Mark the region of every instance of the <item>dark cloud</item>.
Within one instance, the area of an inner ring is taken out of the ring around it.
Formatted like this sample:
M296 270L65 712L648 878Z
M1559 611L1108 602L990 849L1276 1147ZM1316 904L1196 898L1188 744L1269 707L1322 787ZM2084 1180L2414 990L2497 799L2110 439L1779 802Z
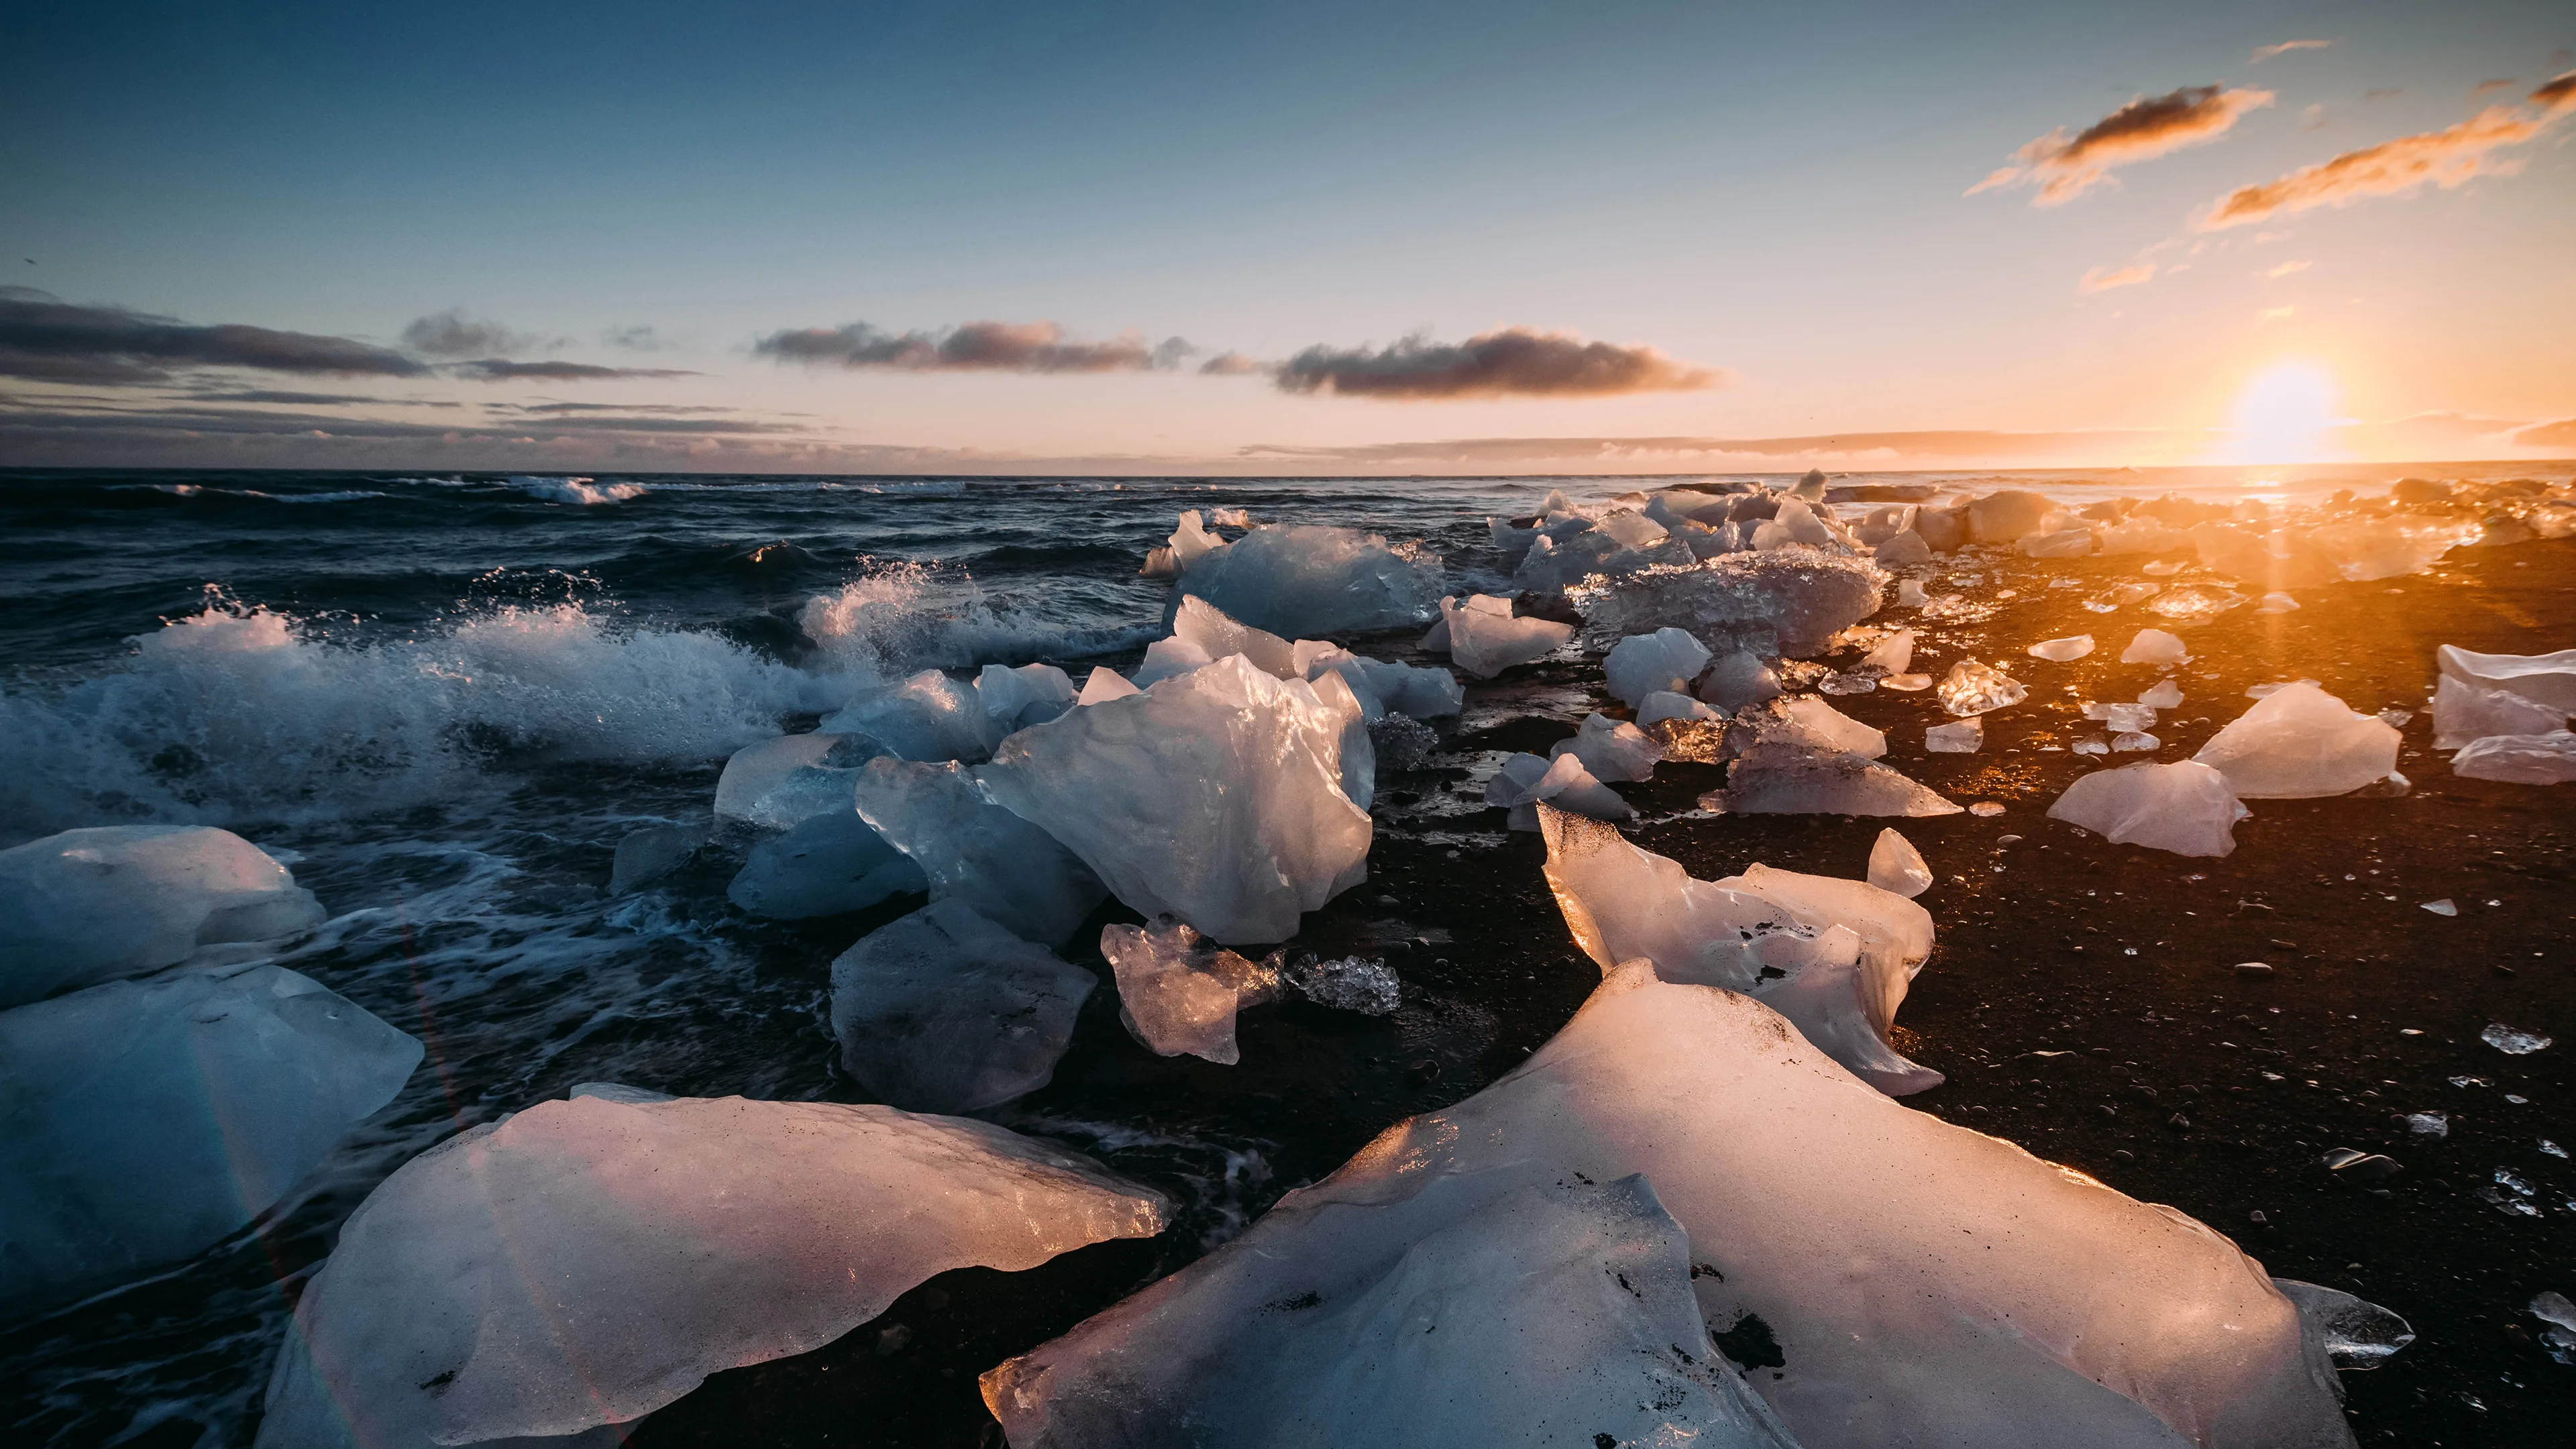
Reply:
M463 405L457 402L391 399L355 394L319 393L265 389L198 389L183 394L188 400L206 402L224 402L292 406L385 405L413 407L455 408Z
M2428 184L2453 189L2480 175L2509 174L2520 167L2518 159L2492 157L2492 152L2534 140L2576 108L2576 71L2543 84L2528 97L2543 108L2536 114L2509 105L2490 106L2469 119L2438 131L2405 136L2342 154L2264 183L2241 187L2214 202L2193 224L2200 230L2222 229L2323 206L2344 206L2363 199L2410 194Z
M1415 401L1523 396L1590 397L1710 388L1728 380L1723 372L1679 362L1650 347L1620 345L1516 327L1487 332L1458 345L1435 343L1418 333L1384 349L1309 347L1278 366L1274 375L1280 390Z
M660 415L683 415L724 413L732 410L714 406L667 404L623 404L555 401L532 404L502 403L485 403L486 410L531 415L560 415L594 413L624 413Z
M1236 351L1227 351L1210 358L1197 370L1204 375L1226 376L1259 374L1270 371L1269 365Z
M519 362L500 358L484 358L451 364L447 370L454 376L483 381L535 380L568 381L674 378L701 375L687 370L624 368L555 360Z
M636 351L660 351L665 344L652 325L630 325L610 328L601 333L601 341L607 346Z
M507 355L541 346L541 340L531 335L513 332L496 322L468 318L460 307L418 318L405 328L401 340L412 351L433 357L468 358L478 355Z
M740 418L695 418L585 414L472 426L351 416L347 414L187 406L83 406L0 404L0 438L79 435L132 439L158 437L322 437L391 440L490 441L526 435L532 426L550 435L599 434L691 435L713 437L778 435L800 431L794 424Z
M2140 97L2071 137L2061 127L2026 144L2014 154L2014 163L1991 173L1966 194L2007 186L2030 185L2039 188L2032 204L2046 207L2071 200L2110 176L2112 170L2216 139L2230 129L2243 114L2273 104L2273 92L2251 89L2226 90L2213 85L2180 88L2162 96Z
M2569 71L2554 77L2531 92L2528 99L2555 113L2566 109L2576 102L2576 71Z
M1173 369L1197 350L1177 336L1152 346L1132 331L1105 342L1067 342L1061 326L1049 320L1018 324L977 320L942 332L890 333L861 321L840 327L778 331L754 342L753 353L782 362L910 371L999 371L1033 373L1087 373Z
M417 359L352 339L284 331L239 324L199 325L119 308L64 303L48 294L23 287L0 287L0 375L54 382L132 383L162 380L183 369L236 368L311 375L417 377L430 370Z

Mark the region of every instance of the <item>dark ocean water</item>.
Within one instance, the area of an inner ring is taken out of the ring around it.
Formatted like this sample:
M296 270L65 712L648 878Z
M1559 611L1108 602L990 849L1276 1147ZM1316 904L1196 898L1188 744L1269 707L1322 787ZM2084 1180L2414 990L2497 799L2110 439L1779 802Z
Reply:
M1458 588L1495 587L1484 519L1527 512L1552 486L1598 498L1632 485L1600 479L1252 481L405 477L367 474L0 473L1 847L72 826L148 821L219 823L287 860L333 916L282 960L426 1042L429 1058L401 1095L262 1223L162 1277L0 1337L0 1434L20 1443L246 1444L294 1279L325 1253L335 1227L392 1168L448 1134L594 1079L684 1094L811 1098L852 1092L833 1072L820 969L850 930L753 921L723 905L720 887L605 894L614 843L643 824L704 818L725 755L915 669L992 663L1131 664L1157 629L1165 589L1135 573L1182 508L1244 508L1258 521L1360 525L1441 553ZM1223 1140L1142 1110L1123 1120L1050 1122L1048 1130L1178 1194L1185 1224L1218 1237L1274 1196L1257 1142ZM1981 487L2022 481L2064 497L2241 490L2242 473L2072 474L1980 475ZM2298 483L2384 485L2398 469Z

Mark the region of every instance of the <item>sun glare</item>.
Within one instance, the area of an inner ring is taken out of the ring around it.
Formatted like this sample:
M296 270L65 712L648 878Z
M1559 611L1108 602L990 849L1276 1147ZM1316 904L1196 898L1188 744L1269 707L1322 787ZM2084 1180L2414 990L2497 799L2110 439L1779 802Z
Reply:
M2247 464L2291 464L2329 461L2336 455L2330 432L2339 423L2335 415L2336 391L2332 378L2323 368L2308 362L2283 360L2250 377L2238 399L2226 461Z

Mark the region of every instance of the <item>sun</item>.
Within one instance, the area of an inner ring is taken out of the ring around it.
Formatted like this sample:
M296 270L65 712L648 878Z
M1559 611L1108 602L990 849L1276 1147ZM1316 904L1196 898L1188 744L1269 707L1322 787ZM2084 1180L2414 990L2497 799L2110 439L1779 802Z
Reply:
M2306 361L2284 360L2261 370L2248 380L2236 403L2232 433L2223 461L2245 464L2293 464L2332 461L2339 455L2331 434L2342 422L2336 415L2337 394L2333 378L2323 367Z

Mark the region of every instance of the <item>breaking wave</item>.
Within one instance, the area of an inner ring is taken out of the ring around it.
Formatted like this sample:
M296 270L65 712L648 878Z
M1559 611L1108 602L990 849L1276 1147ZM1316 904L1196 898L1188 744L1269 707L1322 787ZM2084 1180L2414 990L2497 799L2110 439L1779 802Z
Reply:
M513 475L508 480L510 485L529 495L546 501L588 506L631 500L645 495L648 490L642 485L629 482L599 485L590 477L557 477Z

